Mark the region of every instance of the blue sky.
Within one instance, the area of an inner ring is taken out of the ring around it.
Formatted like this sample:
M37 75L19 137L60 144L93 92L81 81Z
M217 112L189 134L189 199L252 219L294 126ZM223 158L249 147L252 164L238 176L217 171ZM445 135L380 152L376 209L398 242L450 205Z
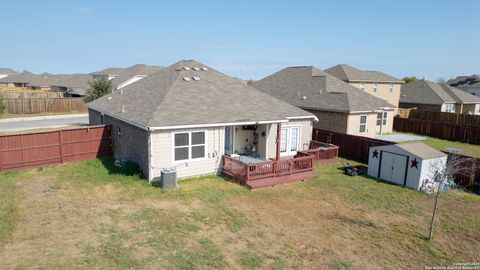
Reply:
M0 2L0 67L11 67L17 70L59 73L89 72L113 66L123 67L139 63L167 66L181 59L195 59L230 75L246 79L259 79L284 67L294 65L314 65L323 69L342 62L362 69L383 71L399 78L408 75L425 76L429 79L447 78L462 74L480 73L480 23L478 16L480 1L407 1L278 1L210 1L206 0L156 1L4 1Z

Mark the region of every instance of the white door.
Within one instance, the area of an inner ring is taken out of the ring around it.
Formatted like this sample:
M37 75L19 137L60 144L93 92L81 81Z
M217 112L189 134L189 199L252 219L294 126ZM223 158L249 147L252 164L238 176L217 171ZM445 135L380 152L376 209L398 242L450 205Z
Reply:
M225 127L225 154L233 154L234 152L234 127L230 126L226 126L228 127Z
M280 152L282 156L288 156L295 155L299 149L300 139L300 127L298 126L291 126L287 127L282 127L281 130L280 148Z
M405 156L388 152L382 152L382 160L380 166L380 178L393 183L400 185L404 185L407 162L407 157Z

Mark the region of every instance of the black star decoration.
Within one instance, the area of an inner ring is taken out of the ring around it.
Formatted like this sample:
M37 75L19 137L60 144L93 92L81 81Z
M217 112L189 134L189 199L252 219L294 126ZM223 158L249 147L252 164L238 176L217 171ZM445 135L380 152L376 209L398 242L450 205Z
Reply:
M414 167L418 169L418 162L415 157L411 162L411 168L413 168Z
M373 152L373 158L378 158L378 156L379 152L375 149Z

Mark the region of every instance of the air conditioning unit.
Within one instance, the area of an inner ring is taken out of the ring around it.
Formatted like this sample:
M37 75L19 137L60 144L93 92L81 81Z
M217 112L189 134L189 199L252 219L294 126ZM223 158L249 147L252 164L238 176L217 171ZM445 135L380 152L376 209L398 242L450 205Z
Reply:
M161 170L160 185L161 188L166 188L164 189L173 188L177 188L177 177L176 168L172 167L174 168L164 168Z

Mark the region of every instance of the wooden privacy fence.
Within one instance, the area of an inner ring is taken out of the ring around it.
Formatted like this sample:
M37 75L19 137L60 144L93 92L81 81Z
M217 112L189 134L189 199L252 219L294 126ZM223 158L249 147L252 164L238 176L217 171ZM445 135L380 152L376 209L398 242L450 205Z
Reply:
M92 126L83 128L62 130L47 132L25 134L7 135L0 136L0 171L55 164L60 164L68 162L90 159L112 155L111 144L111 137L110 126Z
M377 146L395 144L392 142L380 140L364 137L335 132L319 129L314 128L312 134L312 140L322 142L333 144L339 147L338 151L338 155L342 157L363 162L368 162L369 148L373 146Z
M30 99L3 99L6 106L6 112L14 114L21 114L49 112L65 112L82 111L86 111L85 103L83 98L34 98Z
M461 166L467 168L466 170L458 173L454 176L455 183L456 183L465 187L471 187L475 182L480 183L480 158L475 158L468 156L457 154L455 154L455 156L459 156L462 161ZM449 159L452 155L453 154L449 154Z
M432 121L394 117L393 128L396 131L413 133L452 141L456 141L474 144L480 144L480 127L476 127L445 123Z
M65 93L61 92L49 92L41 90L19 90L17 91L0 91L0 95L5 99L19 99L44 98L63 98Z
M480 127L480 115L472 115L453 113L433 111L418 110L414 109L409 112L409 116L404 118L423 120L438 122L454 124L472 127Z

